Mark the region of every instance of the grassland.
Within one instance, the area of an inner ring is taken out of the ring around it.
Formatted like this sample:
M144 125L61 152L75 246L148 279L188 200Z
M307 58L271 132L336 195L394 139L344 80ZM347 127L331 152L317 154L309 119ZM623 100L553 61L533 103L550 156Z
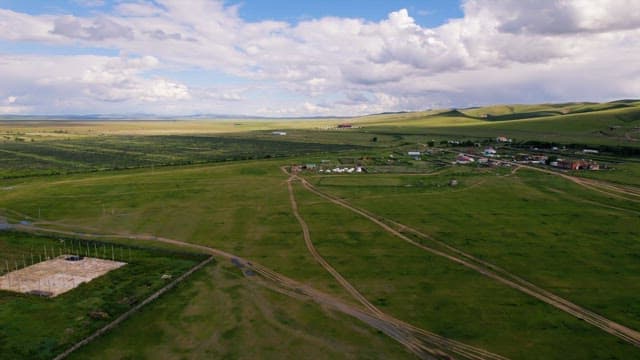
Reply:
M638 290L637 259L640 254L638 212L636 203L630 203L594 194L558 177L521 170L514 176L498 176L494 173L468 171L447 172L422 178L384 175L384 182L362 183L359 178L342 177L314 178L320 189L324 189L374 213L417 228L443 241L496 264L548 289L635 328L640 328L640 310L629 295ZM447 181L454 177L463 185L455 188L446 187Z
M314 163L329 166L367 166L369 173L346 175L301 174L318 189L382 217L399 222L500 267L558 295L632 329L640 330L640 309L634 295L640 292L640 213L637 200L600 193L563 177L526 169L450 165L457 153L501 135L515 138L511 152L525 151L531 142L547 142L579 150L586 146L604 149L598 158L613 163L612 170L577 175L637 188L639 106L635 101L601 104L586 103L498 106L483 108L376 115L352 119L288 121L251 120L184 122L25 122L1 122L0 131L6 134L0 146L0 212L14 221L27 219L40 226L91 232L150 235L211 247L248 259L355 306L359 303L318 263L306 247L301 228L292 211L283 165ZM639 349L532 297L442 257L430 254L400 239L369 220L312 193L295 182L294 194L318 252L369 301L389 315L425 330L514 359L624 359L640 357ZM74 358L403 358L412 356L400 344L354 319L305 300L276 292L245 276L227 260L209 266L103 338L78 351ZM407 151L443 149L416 161L406 156ZM2 238L0 254L10 254L16 244ZM15 312L39 299L17 297ZM355 128L339 130L331 128L345 120ZM24 345L30 351L44 351L38 343ZM287 130L287 136L272 136L271 130ZM445 144L451 140L469 141L460 146ZM434 247L428 238L413 239ZM458 186L448 186L450 179L458 179ZM71 292L74 300L87 294ZM8 332L21 335L15 326ZM135 246L135 239L122 243Z
M0 321L3 325L0 329L0 358L13 359L49 359L104 325L139 302L166 283L161 277L165 274L178 276L204 258L198 255L128 247L123 254L121 246L116 248L117 259L125 261L127 265L55 298L51 299L0 291ZM21 268L24 261L29 262L33 253L37 259L44 254L44 248L55 249L56 256L62 245L59 239L48 238L9 232L0 232L0 248L3 262L17 263ZM75 247L85 248L88 243L75 240ZM66 246L70 246L71 239L66 239ZM90 248L93 254L94 243L90 243Z
M295 141L284 141L273 136L263 139L243 137L237 138L214 136L143 136L88 137L66 140L54 140L31 142L0 142L0 177L12 177L80 172L85 172L199 163L230 161L284 157L311 153L336 152L357 149L358 145L329 144Z
M574 358L624 358L636 353L632 346L618 343L616 339L576 319L452 262L422 251L388 234L365 219L300 189L297 193L302 213L309 223L318 251L377 306L393 315L447 337L465 342L511 358L524 359L560 359L567 358L567 353L559 353L555 350L572 343ZM600 352L588 344L605 344L606 350ZM411 207L412 211L418 213L419 209Z
M298 359L303 358L326 359L344 358L361 359L392 358L396 359L413 358L399 344L358 322L303 301L294 299L258 286L243 278L241 272L230 265L219 263L208 267L176 290L174 295L165 301L154 303L122 327L93 343L71 359L80 359L97 357L106 359L143 358L153 359L166 358L275 359Z
M572 111L570 110L553 112L529 106L516 108L506 113L485 108L468 111L446 111L420 116L409 114L388 115L383 117L362 118L357 123L368 131L384 134L422 134L434 137L463 138L494 138L498 136L506 136L519 141L535 140L568 144L596 144L637 147L639 146L640 109L636 104L621 106L592 106L590 111L585 104ZM507 119L498 121L480 117L479 113L492 113L502 114Z

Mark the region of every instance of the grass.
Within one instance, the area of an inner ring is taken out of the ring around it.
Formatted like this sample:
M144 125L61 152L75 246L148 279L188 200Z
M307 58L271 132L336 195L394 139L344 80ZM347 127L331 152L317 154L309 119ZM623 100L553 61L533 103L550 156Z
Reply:
M359 161L371 171L367 174L334 176L306 175L320 189L344 198L358 206L413 227L508 270L585 307L635 329L640 329L640 309L634 296L639 293L640 221L637 204L596 193L556 176L521 170L450 166L455 154L425 155L422 162L408 159L406 151L430 149L427 143L453 139L480 142L503 135L523 141L542 141L568 145L637 149L638 102L600 104L584 103L497 106L483 108L375 115L361 118L290 121L263 120L112 122L0 122L0 212L13 220L49 221L48 227L68 225L89 231L150 234L218 248L243 257L354 304L354 300L313 260L305 246L300 227L291 211L285 175L279 168L295 162L350 166ZM558 310L446 260L430 255L388 234L370 222L295 186L299 204L319 252L362 293L385 312L431 331L517 359L559 358L624 359L640 356L637 349ZM262 288L225 262L209 266L110 333L78 352L74 358L396 358L411 357L400 345L355 320L310 303ZM55 328L53 333L28 318L32 308L61 324L83 324L89 308L108 306L113 299L91 284L50 301L0 293L0 314L12 324L25 320L30 326L0 328L0 349L22 349L22 356L52 354L81 332ZM615 170L579 174L637 187L637 162L632 150L625 159L607 151L597 156L612 160ZM51 241L33 237L23 241L0 240L0 255L19 261L33 242ZM154 263L151 258L126 279L134 284L157 281L156 265L171 263L162 256ZM120 279L117 271L97 280L110 284ZM351 122L354 129L333 130L338 122ZM41 340L23 344L28 333L39 334ZM271 130L287 130L287 136L272 136ZM452 151L468 151L466 146L445 146ZM164 249L138 251L149 254L165 254ZM65 318L52 310L65 305ZM456 188L447 185L454 177L460 183ZM123 289L112 285L116 299ZM137 245L136 241L120 241L123 246Z
M77 226L90 227L105 232L117 232L151 234L213 247L252 259L275 270L303 281L313 281L319 288L341 296L343 292L311 257L306 250L299 225L291 212L285 178L279 167L282 163L275 161L251 161L246 162L158 169L154 170L137 170L109 173L80 174L54 178L34 178L12 181L13 188L0 193L0 208L12 209L37 218L39 209L43 219Z
M413 358L400 345L378 332L357 321L321 308L312 303L293 299L260 286L243 277L240 271L228 264L219 263L207 267L179 286L171 296L150 305L122 326L79 351L72 359L96 358L109 359L133 358L138 359L197 358L236 359L297 359L302 358L325 359L344 359Z
M494 138L498 136L506 136L521 141L534 140L552 142L563 144L595 144L638 147L638 142L632 139L637 136L636 129L640 124L640 109L636 106L563 114L544 113L545 116L525 117L521 119L497 121L489 121L484 119L470 117L462 114L455 116L448 114L434 114L416 118L403 119L400 115L368 124L363 128L373 133L390 134L396 133L403 134L419 134L444 137Z
M339 144L282 140L271 135L261 138L200 135L196 136L175 135L173 136L131 136L85 137L67 140L54 140L31 142L0 142L0 177L11 177L58 174L144 167L158 167L170 165L287 157L313 153L341 152L347 150L359 149L363 145Z
M595 172L582 172L576 173L573 175L602 180L625 185L640 186L640 163L636 163L626 162L628 163L615 164L611 165L612 169L611 170L607 170Z
M423 183L419 185L419 179L387 176L376 186L369 186L369 180L355 177L337 177L312 179L324 190L350 200L361 207L421 230L443 241L503 267L549 290L633 328L640 329L640 309L632 299L632 293L640 290L638 259L640 255L638 212L636 205L594 194L558 177L520 170L515 176L498 176L489 172L478 172L467 169L423 178ZM445 185L450 178L457 178L461 185L453 189Z
M178 276L201 260L202 256L190 254L138 248L128 248L124 255L126 265L86 284L82 284L73 290L51 299L2 291L0 293L0 358L23 359L48 359L53 357L107 323L139 302L164 285L166 281L159 278L164 274ZM39 237L10 232L0 232L0 252L3 262L13 260L21 264L23 257L29 259L30 252L44 252L43 247L56 248L61 247L59 239ZM95 313L100 313L101 317L91 316ZM116 251L118 260L123 256ZM131 256L129 261L129 249L131 249Z
M452 262L420 250L388 234L365 219L305 191L300 186L297 192L302 214L309 223L312 237L319 252L367 297L383 310L404 320L447 337L487 349L510 358L523 359L547 359L588 358L593 359L626 358L636 353L634 348L573 317ZM418 209L409 209L405 202L405 212L419 213Z

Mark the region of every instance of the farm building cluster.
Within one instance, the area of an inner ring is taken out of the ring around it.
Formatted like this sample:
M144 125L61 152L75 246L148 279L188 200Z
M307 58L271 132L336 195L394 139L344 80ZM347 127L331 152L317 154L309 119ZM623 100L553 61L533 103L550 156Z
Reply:
M558 159L557 161L553 161L548 164L552 166L563 169L574 170L600 170L600 166L597 162L590 160L581 159L577 160L570 160Z
M318 166L317 164L313 163L307 163L309 164L297 165L292 165L290 170L294 173L301 172L313 172L329 174L345 174L362 173L366 173L367 171L365 167L360 165L348 166L340 166L322 165Z

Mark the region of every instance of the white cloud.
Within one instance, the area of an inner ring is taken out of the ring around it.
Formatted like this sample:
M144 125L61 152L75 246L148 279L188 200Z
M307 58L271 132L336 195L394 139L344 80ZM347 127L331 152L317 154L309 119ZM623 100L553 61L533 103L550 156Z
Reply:
M155 112L159 102L168 102L166 109L187 112L212 111L232 113L307 114L311 115L344 114L420 109L440 105L458 106L489 102L595 100L637 96L640 76L636 70L640 56L640 6L633 6L634 0L563 0L551 1L523 0L466 0L463 5L465 16L435 28L426 28L417 24L407 10L399 9L380 22L331 17L301 21L294 25L276 21L248 22L238 16L238 9L213 0L160 0L156 1L120 1L112 12L87 16L29 15L0 9L0 38L15 42L32 41L53 45L93 47L116 50L133 56L21 56L22 65L14 61L17 56L0 55L0 77L7 80L0 84L0 95L16 88L28 95L23 100L43 112L64 108L68 111L81 111L86 104L116 107L117 111L145 108ZM161 75L166 71L200 71L204 74L219 73L243 80L241 85L221 85L214 76L209 86L196 86ZM246 82L261 90L248 90Z
M640 6L636 0L564 0L550 1L528 0L468 0L464 5L467 16L473 16L481 13L497 20L502 31L544 34L562 34L586 32L602 32L633 29L640 27Z
M122 38L128 40L133 39L133 32L131 28L117 23L117 22L105 17L101 17L88 21L82 21L72 16L65 16L57 18L54 22L54 27L51 33L73 39L79 39L91 41L102 41L108 39L113 39Z
M27 107L16 103L18 99L16 96L9 96L4 99L0 101L0 114L21 114L31 110Z
M132 59L126 58L110 59L102 64L89 67L83 72L80 82L85 85L84 93L98 100L115 102L130 101L150 102L180 100L189 99L190 95L187 86L161 78L145 78L139 75L145 71L150 70L158 66L159 62L154 56L144 56L146 57Z
M114 103L121 103L125 111L161 101L171 103L190 99L190 91L186 85L156 76L146 76L145 73L153 70L160 66L159 60L150 56L138 58L95 56L52 56L48 57L19 55L9 56L0 56L0 75L6 87L27 94L21 97L21 103L39 113L54 112L59 113L78 112L92 112L96 109L107 112L113 112ZM18 100L17 96L10 95L6 101L9 105Z

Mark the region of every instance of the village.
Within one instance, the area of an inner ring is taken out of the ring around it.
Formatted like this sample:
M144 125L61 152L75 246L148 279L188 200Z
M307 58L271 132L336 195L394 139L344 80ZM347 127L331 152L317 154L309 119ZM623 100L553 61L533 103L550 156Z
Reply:
M571 151L565 148L553 147L546 149L541 149L536 147L526 148L514 146L512 139L503 136L499 136L490 140L485 140L481 143L477 142L454 140L440 140L440 146L436 146L433 140L412 147L406 146L396 149L385 155L366 155L356 158L340 158L332 160L309 161L301 164L292 164L291 169L295 172L305 172L323 174L334 174L395 173L415 173L428 172L434 168L449 166L504 167L511 167L521 165L532 165L560 171L595 171L608 168L606 164L602 165L592 157L600 152L593 149L583 149L579 151Z

